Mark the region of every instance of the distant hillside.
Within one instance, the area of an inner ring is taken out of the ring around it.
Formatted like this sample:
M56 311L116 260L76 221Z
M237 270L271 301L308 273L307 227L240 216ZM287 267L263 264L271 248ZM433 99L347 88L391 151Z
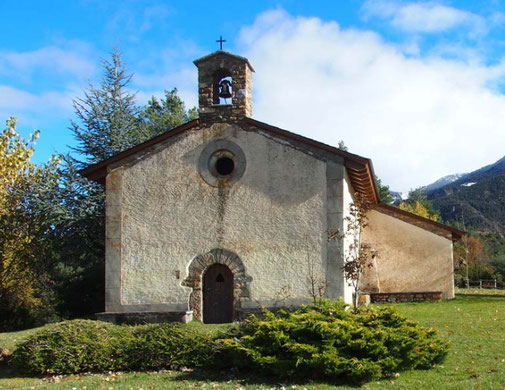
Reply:
M468 174L464 173L462 174L454 174L445 176L430 184L421 188L427 192L429 192L450 184L462 178Z
M439 210L444 220L461 222L463 217L467 226L486 232L499 232L505 235L505 157L495 163L464 175L452 182L426 191L428 199L433 202L434 207Z

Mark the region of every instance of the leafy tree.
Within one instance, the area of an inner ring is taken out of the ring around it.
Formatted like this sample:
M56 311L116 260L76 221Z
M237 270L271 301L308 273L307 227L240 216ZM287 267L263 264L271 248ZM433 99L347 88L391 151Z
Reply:
M415 189L410 191L407 200L400 203L399 208L401 209L434 221L442 222L439 212L434 208L432 203L426 198L426 194L420 189Z
M0 330L12 329L40 324L54 314L54 297L51 291L46 262L51 258L52 252L51 242L46 238L52 234L53 227L48 223L46 208L42 207L39 198L58 190L58 180L57 167L60 161L54 157L44 165L38 166L30 161L34 148L34 143L38 136L38 131L27 141L16 132L16 119L10 118L7 122L7 127L0 135Z
M490 257L486 250L484 244L479 237L473 236L463 238L463 242L455 244L454 249L454 257L456 264L457 273L465 279L468 275L469 280L492 279L496 278L495 272L490 263Z
M438 215L433 215L429 213L429 212L421 202L415 200L414 204L412 204L408 202L402 202L399 204L399 208L401 209L417 215L434 221L438 221L439 217Z
M177 89L175 88L170 91L165 90L164 97L159 100L153 96L144 108L142 113L145 132L145 137L150 138L160 134L198 117L198 113L196 107L194 107L187 112L184 103L177 94Z
M489 256L489 263L494 269L496 274L500 275L501 279L505 279L505 237L498 233L488 233L486 234L473 232L473 235L477 235L484 245L486 252Z

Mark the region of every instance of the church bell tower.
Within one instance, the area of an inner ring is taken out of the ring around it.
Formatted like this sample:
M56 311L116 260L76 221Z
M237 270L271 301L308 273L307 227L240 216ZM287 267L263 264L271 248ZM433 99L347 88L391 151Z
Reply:
M217 51L194 61L198 69L199 112L199 116L202 121L232 121L237 120L243 117L251 117L252 113L252 73L254 70L250 63L246 58L235 55L222 50Z

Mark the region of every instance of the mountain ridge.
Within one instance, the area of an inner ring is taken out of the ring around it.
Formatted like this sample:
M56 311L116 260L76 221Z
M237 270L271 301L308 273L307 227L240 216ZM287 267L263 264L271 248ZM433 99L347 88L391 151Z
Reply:
M462 175L458 178L442 186L432 185L454 175L446 176L423 188L427 198L440 213L444 221L464 223L468 227L484 232L492 232L505 234L505 156L495 162L469 173Z

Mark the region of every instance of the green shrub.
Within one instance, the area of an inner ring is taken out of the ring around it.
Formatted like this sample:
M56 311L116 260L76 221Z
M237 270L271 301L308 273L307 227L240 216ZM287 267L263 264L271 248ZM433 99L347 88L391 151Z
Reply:
M131 334L132 338L130 342L123 348L122 353L127 360L126 369L132 370L151 369L158 369L175 365L180 366L197 367L206 366L211 358L212 360L213 342L210 336L184 325L177 323L169 324L152 324L133 327Z
M119 326L97 321L81 320L74 320L51 325L34 334L18 345L13 354L13 364L21 371L37 374L63 374L83 372L123 371L143 369L157 369L168 368L174 365L180 365L196 367L201 366L211 357L212 339L208 336L181 324L158 324L135 326Z
M293 312L280 311L275 314L265 310L263 319L252 316L219 336L212 336L201 329L181 324L155 324L136 326L120 326L96 321L78 320L64 322L47 326L30 336L17 346L12 356L12 360L16 367L22 371L36 374L65 374L83 372L124 371L137 370L155 370L177 366L212 368L236 367L257 373L304 379L325 378L362 382L388 376L400 370L415 368L428 368L442 361L447 353L447 344L438 339L433 330L423 328L388 308L363 310L355 314L346 309L346 305L341 302L323 301L316 305L304 306Z
M397 371L414 368L428 368L442 361L447 353L447 344L436 337L435 331L429 329L425 329L388 308L374 309L365 309L356 314L346 309L346 305L340 302L323 301L317 305L305 306L293 312L281 311L275 314L265 311L263 320L252 316L230 332L230 337L220 340L222 353L230 359L221 359L245 369L251 369L257 372L283 377L343 379L358 382L362 382L389 376Z

